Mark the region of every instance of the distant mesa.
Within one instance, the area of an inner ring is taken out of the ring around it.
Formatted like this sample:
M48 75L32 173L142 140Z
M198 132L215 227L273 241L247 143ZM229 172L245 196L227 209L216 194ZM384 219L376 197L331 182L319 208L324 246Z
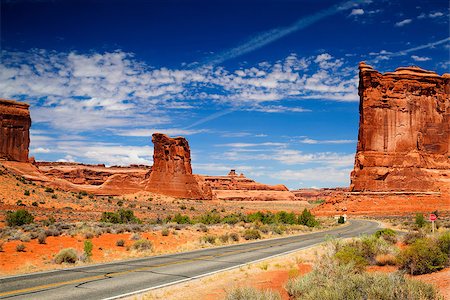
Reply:
M23 162L28 162L29 148L30 141L29 130L31 125L31 121L29 109L29 105L24 103L10 100L0 99L0 158L8 160Z

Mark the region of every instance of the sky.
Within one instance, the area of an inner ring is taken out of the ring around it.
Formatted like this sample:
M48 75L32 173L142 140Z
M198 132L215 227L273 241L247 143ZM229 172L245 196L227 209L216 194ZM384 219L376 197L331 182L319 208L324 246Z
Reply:
M414 65L442 74L450 71L449 4L447 0L406 0L402 1L372 0L335 1L317 0L175 0L142 1L96 0L88 1L52 0L1 0L0 98L29 102L32 120L30 154L38 160L101 163L108 165L152 164L153 147L150 134L157 132L187 137L191 148L193 172L198 174L225 175L232 169L260 182L271 184L284 184L291 188L348 186L355 155L359 121L358 62L365 61L381 72L394 71L397 67Z

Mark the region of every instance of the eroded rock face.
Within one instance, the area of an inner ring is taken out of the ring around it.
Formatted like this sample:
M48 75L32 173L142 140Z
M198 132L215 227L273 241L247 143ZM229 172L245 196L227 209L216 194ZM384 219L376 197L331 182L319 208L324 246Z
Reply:
M31 121L29 110L29 105L27 104L9 100L0 99L0 158L8 160L24 162L28 162L29 146L30 141L29 132Z
M439 75L416 67L399 68L394 72L382 74L364 63L360 63L360 81L359 85L360 107L360 123L357 150L354 169L351 175L351 191L373 191L377 192L398 191L428 191L441 192L450 190L450 160L449 156L450 142L450 74Z
M211 192L206 185L203 185L200 178L192 174L190 151L189 145L186 139L182 137L171 138L164 134L156 133L151 137L154 144L154 153L153 158L154 162L148 182L145 189L149 191L155 192L177 197L196 199L211 199Z

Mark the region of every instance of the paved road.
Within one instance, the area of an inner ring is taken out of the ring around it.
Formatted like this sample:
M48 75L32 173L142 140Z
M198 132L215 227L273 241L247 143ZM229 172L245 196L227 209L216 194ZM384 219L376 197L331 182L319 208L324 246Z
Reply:
M304 235L281 238L236 245L198 250L194 251L111 263L46 272L20 276L0 278L0 299L64 299L77 300L114 298L137 292L193 279L251 262L306 248L324 241L327 236L352 237L365 233L370 234L377 230L378 223L360 220L352 220L348 226L332 230Z

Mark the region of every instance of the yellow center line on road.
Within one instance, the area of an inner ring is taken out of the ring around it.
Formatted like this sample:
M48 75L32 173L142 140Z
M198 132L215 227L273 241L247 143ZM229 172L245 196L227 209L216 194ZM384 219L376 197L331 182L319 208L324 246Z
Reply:
M105 274L86 277L81 278L67 281L59 282L37 286L23 289L16 290L0 293L0 297L16 295L38 291L62 286L66 285L75 284L83 282L91 281L124 275L131 273L138 272L146 271L157 268L162 267L186 263L195 261L199 260L210 259L217 257L222 257L226 256L240 253L253 251L265 248L269 246L260 246L256 247L250 248L228 252L222 254L214 255L203 256L186 260L172 262L159 264L135 269L126 271L110 273ZM278 246L286 243L280 242L281 243L270 244L273 246Z

